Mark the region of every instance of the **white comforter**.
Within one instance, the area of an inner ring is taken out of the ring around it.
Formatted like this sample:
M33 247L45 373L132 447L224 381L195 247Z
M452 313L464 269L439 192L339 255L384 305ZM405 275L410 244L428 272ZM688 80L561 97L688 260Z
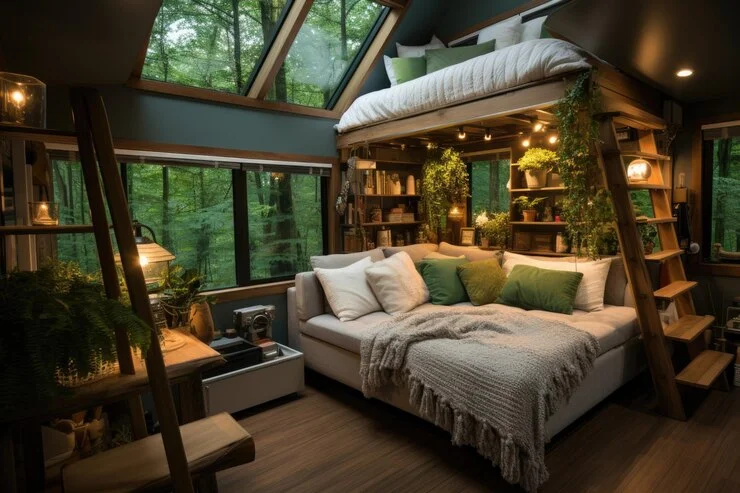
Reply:
M358 127L408 116L487 96L497 92L564 73L589 67L584 57L585 53L573 44L558 39L539 39L524 42L465 61L403 84L364 95L358 98L342 116L336 127L339 134Z

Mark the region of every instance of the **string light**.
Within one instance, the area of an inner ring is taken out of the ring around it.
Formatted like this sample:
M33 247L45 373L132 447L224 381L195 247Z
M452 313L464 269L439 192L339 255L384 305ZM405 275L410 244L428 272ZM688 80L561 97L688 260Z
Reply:
M463 127L462 126L458 128L458 139L461 140L465 140L467 136L467 135Z
M487 128L485 129L484 140L486 141L490 141L492 140L492 136L489 128Z
M533 124L533 131L536 132L540 132L545 130L545 124L539 121L535 121Z
M521 144L524 147L529 147L530 145L530 138L528 137L526 137L522 139Z
M428 141L426 145L426 148L429 150L431 150L435 148L436 147L434 143L432 141Z
M406 149L406 144L404 143L403 142L400 146L401 151L405 151Z
M557 134L551 134L548 138L548 140L549 144L553 145L557 143L559 139L559 138Z

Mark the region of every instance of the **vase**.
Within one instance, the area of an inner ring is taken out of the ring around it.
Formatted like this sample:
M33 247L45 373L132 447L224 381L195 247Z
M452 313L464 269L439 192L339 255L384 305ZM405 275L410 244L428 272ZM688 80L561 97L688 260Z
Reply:
M525 177L527 185L527 188L536 189L542 188L546 186L547 170L536 170L538 171L527 170L525 173Z
M481 238L481 248L488 248L489 246L489 239L484 237L485 238Z
M401 184L400 179L396 181L391 180L389 184L389 188L391 196L392 195L401 195Z
M536 220L537 211L535 210L524 210L523 212L522 210L523 217L523 221L526 222L535 222Z
M406 194L409 195L415 195L416 193L415 179L413 175L408 175L406 182Z
M215 328L210 306L207 302L190 305L190 324L191 332L200 340L205 344L209 344L213 341L215 334Z

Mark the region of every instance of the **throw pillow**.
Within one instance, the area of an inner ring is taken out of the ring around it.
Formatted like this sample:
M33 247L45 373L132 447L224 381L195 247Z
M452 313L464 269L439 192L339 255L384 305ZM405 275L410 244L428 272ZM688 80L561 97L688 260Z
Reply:
M559 313L572 314L573 310L573 305L583 273L544 269L526 265L517 265L511 271L496 302L504 305L515 306L528 310L542 310Z
M436 252L440 246L434 243L422 243L420 244L416 244L394 247L387 247L383 248L383 252L386 258L402 251L406 252L414 262L422 260L425 256L431 252Z
M428 49L440 48L444 48L445 44L434 35L428 44L419 46L406 46L399 43L396 43L398 57L406 58L411 57L423 57Z
M426 55L426 73L429 74L447 67L464 62L473 58L487 54L494 51L496 44L495 39L482 44L450 48L434 49L427 50Z
M333 269L315 268L314 270L321 284L328 302L335 315L342 321L350 321L372 312L381 311L381 307L374 295L367 281L365 270L373 264L371 257L366 257L346 267Z
M507 278L497 259L488 259L486 260L480 260L457 266L457 272L460 279L472 304L478 306L493 303L499 296Z
M587 311L598 311L603 309L606 283L612 260L607 258L595 261L587 261L566 259L568 261L548 260L540 260L522 255L505 252L503 266L504 271L508 276L516 265L528 265L546 269L574 272L579 272L583 274L583 280L580 284L574 304L575 309Z
M373 264L365 270L368 282L377 299L382 306L384 311L392 315L405 313L429 300L429 292L421 276L416 270L413 260L406 252L400 252L390 257Z
M310 259L312 269L313 268L333 269L346 267L364 258L369 257L373 261L378 261L384 259L385 257L381 248L377 248L372 250L347 254L335 254L316 256L312 256Z
M499 259L501 255L499 251L486 250L482 250L479 248L474 246L468 247L453 245L446 242L441 242L439 246L439 253L450 256L456 257L463 255L470 261L482 260L491 258L495 258Z
M521 42L537 39L543 38L544 23L548 16L542 16L526 22L521 25Z
M521 36L521 16L516 16L512 18L487 27L481 30L478 35L477 43L480 44L496 39L496 49L502 49L511 46L520 42Z
M384 59L384 64L388 78L390 82L390 87L396 86L398 82L397 81L395 73L392 62L392 58L384 54L383 61Z
M426 75L427 71L427 63L426 58L424 56L420 57L396 58L391 59L394 74L397 84L401 84Z
M441 305L450 305L469 300L464 287L457 274L456 270L458 266L467 263L467 259L437 259L435 260L424 260L419 264L419 269L429 291L430 300L432 304Z
M438 260L441 259L464 259L465 257L464 255L460 255L456 256L442 254L438 252L431 252L423 258L423 260L434 259Z

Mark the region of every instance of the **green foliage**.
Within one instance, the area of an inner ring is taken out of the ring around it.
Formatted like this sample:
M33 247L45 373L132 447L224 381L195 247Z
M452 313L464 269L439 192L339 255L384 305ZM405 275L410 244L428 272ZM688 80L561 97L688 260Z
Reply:
M114 327L127 330L131 346L147 353L151 337L151 329L120 301L106 298L102 285L92 276L82 273L78 265L71 263L52 262L35 272L14 272L0 282L0 373L4 376L0 382L0 411L22 406L33 405L61 394L55 378L56 370L75 371L82 378L92 373L101 362L116 362L116 351Z
M491 245L494 246L507 246L510 236L510 221L508 212L499 212L495 213L489 214L489 219L481 228L481 235L486 238L488 238Z
M471 205L474 215L478 215L482 211L500 212L509 210L510 195L506 185L509 180L510 170L510 161L506 159L491 159L471 162Z
M548 171L556 167L558 162L558 155L553 151L547 149L534 147L527 150L523 156L517 161L517 163L521 172L530 171L541 171L546 170Z
M609 193L601 187L601 173L595 153L594 146L598 139L598 124L594 116L600 109L600 99L596 88L592 82L591 73L581 74L557 106L556 114L559 124L558 170L566 190L566 197L562 205L562 215L567 224L567 231L571 245L575 245L576 251L580 256L584 247L589 258L598 258L601 238L605 231L604 226L614 219Z
M464 202L469 194L469 179L466 165L461 158L460 153L451 148L442 151L434 150L423 166L422 173L422 199L420 205L421 209L426 216L428 224L433 230L441 228L449 211L453 204Z
M721 139L716 139L713 146L712 159L711 236L711 242L720 244L724 250L729 252L740 251L740 196L738 192L740 188L740 138L736 137Z
M658 234L657 229L654 225L642 222L637 224L638 234L639 232L641 240L644 246L648 243L652 243L655 245L657 241Z
M168 274L163 283L163 297L161 303L167 314L172 318L174 326L180 326L187 325L189 321L189 311L191 305L207 302L211 300L210 298L199 294L204 282L204 277L196 269L186 269L179 265L171 265L169 269Z
M533 210L541 203L546 199L543 197L535 198L531 198L527 196L520 196L515 199L511 202L522 211L529 210Z

